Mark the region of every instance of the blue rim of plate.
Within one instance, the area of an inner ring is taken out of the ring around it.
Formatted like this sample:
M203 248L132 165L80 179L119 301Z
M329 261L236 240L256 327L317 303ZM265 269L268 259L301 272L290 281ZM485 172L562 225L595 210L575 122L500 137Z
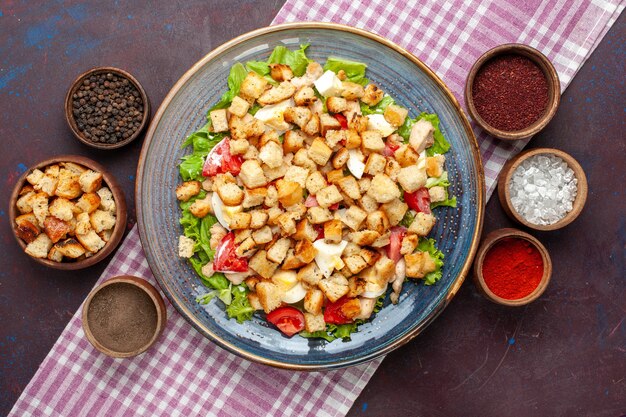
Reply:
M398 348L413 339L431 323L442 312L459 290L471 268L472 262L478 247L483 224L485 195L484 172L478 144L467 118L457 100L447 86L429 67L408 51L383 37L364 30L340 24L320 22L297 22L277 25L258 29L239 36L214 49L195 64L176 82L161 104L150 124L144 140L137 168L136 195L136 207L140 238L150 267L161 288L172 304L185 319L203 335L223 348L241 357L259 363L283 369L306 371L321 371L342 368L373 360ZM317 29L341 31L368 38L393 50L409 60L428 76L440 89L455 109L463 125L464 131L469 141L470 150L476 163L476 185L477 185L475 226L468 252L462 267L441 301L425 318L404 335L379 349L339 361L313 365L288 362L273 359L242 349L218 336L200 322L171 288L158 269L154 267L154 255L150 252L144 216L150 215L150 210L144 209L142 194L142 182L147 154L160 121L171 102L178 92L204 65L230 48L243 42L266 34L300 29L313 30Z

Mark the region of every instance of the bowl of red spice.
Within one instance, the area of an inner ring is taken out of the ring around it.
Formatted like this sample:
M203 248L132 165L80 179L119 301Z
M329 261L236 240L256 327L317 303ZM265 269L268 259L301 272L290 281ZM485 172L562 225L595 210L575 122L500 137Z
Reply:
M107 280L95 288L88 296L83 306L82 313L82 323L85 334L90 343L97 349L106 355L116 358L132 357L145 352L160 336L166 324L167 318L167 312L163 299L155 287L145 280L134 276L119 276Z
M560 84L558 74L549 59L539 51L529 46L521 44L504 44L488 51L481 56L472 67L467 78L465 88L465 101L468 112L474 121L490 135L503 140L515 140L529 138L543 129L555 115L560 102Z
M478 250L474 263L474 281L479 291L488 299L498 304L509 306L521 306L529 304L541 296L547 287L551 277L552 265L547 249L536 238L525 232L511 228L505 228L491 232L485 237Z
M65 114L68 125L76 138L83 143L91 147L101 149L115 149L126 145L135 140L147 126L150 114L150 106L147 94L137 79L127 72L116 67L95 67L79 75L71 85L65 99Z

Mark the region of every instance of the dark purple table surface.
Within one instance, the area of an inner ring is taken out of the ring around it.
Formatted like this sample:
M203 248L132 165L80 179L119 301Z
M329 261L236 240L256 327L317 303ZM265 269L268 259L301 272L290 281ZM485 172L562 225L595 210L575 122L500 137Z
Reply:
M482 298L469 278L447 310L418 338L388 356L352 407L350 416L450 416L454 415L487 416L619 416L626 413L626 306L625 281L626 225L625 209L624 60L626 17L622 15L565 92L559 112L546 130L532 140L530 147L554 147L567 151L579 161L588 175L589 195L585 209L576 222L559 231L535 234L551 252L554 269L552 281L545 294L533 304L519 309L502 308ZM163 1L158 7L147 1L125 2L0 2L0 171L1 181L0 234L0 416L9 411L68 322L105 267L107 262L79 272L57 272L34 263L18 248L9 226L7 201L16 179L26 168L40 160L63 153L81 154L100 161L116 175L126 194L129 211L129 229L135 224L134 181L141 140L116 152L95 151L75 141L63 118L63 98L72 79L90 66L109 65L124 68L141 80L155 110L171 86L190 66L216 46L244 32L268 25L281 7L283 1ZM486 208L485 231L514 225L503 212L496 197L491 199Z

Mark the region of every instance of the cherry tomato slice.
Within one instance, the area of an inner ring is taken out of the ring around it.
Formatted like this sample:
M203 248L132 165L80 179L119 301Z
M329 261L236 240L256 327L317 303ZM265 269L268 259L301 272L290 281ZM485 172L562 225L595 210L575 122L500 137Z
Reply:
M399 145L390 141L385 142L385 147L383 151L383 155L387 157L393 156L396 150L399 149Z
M339 121L340 124L342 129L348 129L348 125L347 118L343 115L338 113L333 115L337 121Z
M422 212L427 214L431 214L430 203L430 196L427 187L423 187L412 193L404 192L404 198L406 203L409 207L417 212Z
M266 320L276 326L283 334L290 337L304 329L304 314L294 307L287 306L283 307L280 307L267 314Z
M214 262L213 263L214 270L218 272L246 272L248 269L247 259L238 257L235 252L237 246L235 243L235 234L232 232L224 236L216 249Z
M324 313L324 319L326 323L335 324L342 324L351 323L353 320L345 317L342 312L341 309L344 304L351 300L351 299L345 296L332 303L328 303L325 308Z
M405 235L406 235L407 229L403 227L393 227L391 230L390 243L387 247L387 257L391 259L396 264L402 256L400 252L401 251L402 241Z
M324 229L322 225L315 225L313 226L318 233L316 240L323 239L325 236Z
M225 138L215 146L214 146L207 156L203 168L202 175L206 177L211 177L221 173L231 172L234 176L239 174L243 160L241 156L239 155L234 156L230 154L229 138Z

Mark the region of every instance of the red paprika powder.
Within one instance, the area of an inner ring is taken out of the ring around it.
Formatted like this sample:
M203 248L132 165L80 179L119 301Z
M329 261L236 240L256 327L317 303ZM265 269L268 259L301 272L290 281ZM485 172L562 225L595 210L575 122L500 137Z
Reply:
M482 271L484 280L488 288L496 295L504 299L513 300L520 299L532 293L538 286L543 275L543 260L541 254L537 248L525 239L513 238L506 238L499 241L488 250L483 261Z

